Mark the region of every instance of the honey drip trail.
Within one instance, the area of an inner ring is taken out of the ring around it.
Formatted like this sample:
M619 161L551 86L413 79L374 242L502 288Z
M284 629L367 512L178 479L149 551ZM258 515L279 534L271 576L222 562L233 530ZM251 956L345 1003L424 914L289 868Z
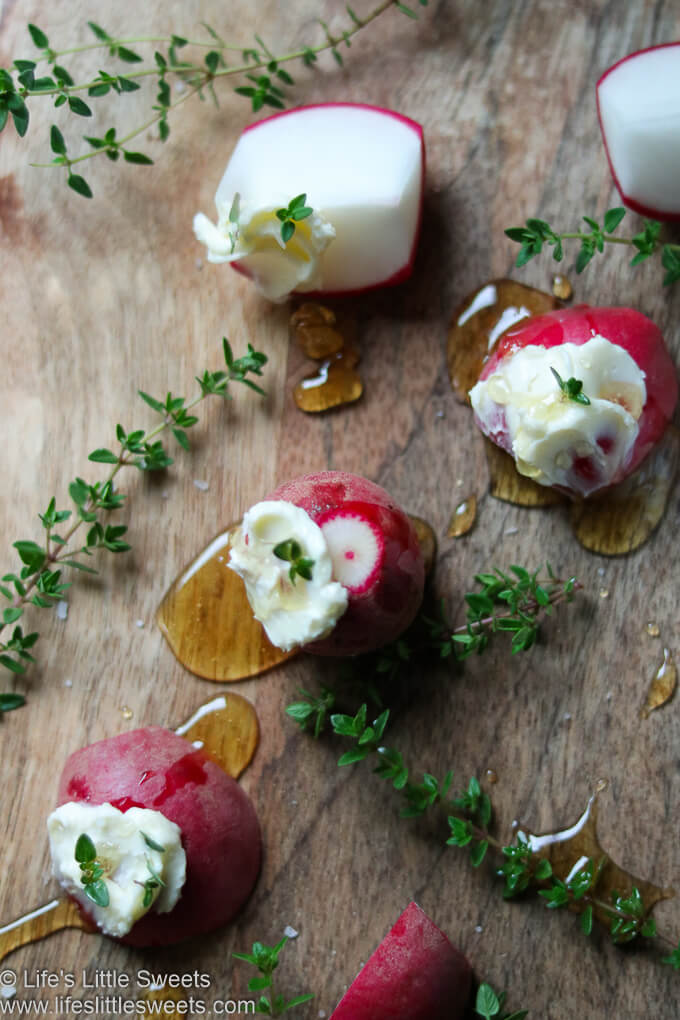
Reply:
M87 932L92 932L97 930L83 918L74 902L65 898L55 898L41 907L34 910L0 928L0 962L4 961L8 954L21 947L38 941L56 932L69 928L77 928Z
M597 833L597 793L590 798L585 810L575 824L563 830L536 835L531 834L526 837L532 850L550 862L554 875L564 881L575 875L591 859L596 867L603 862L599 878L592 892L593 915L607 927L611 923L612 913L606 909L612 901L612 894L617 893L627 897L635 886L639 891L644 905L645 917L649 915L656 903L676 895L673 889L660 887L625 870L612 861L600 843ZM581 913L588 904L583 900L570 902L570 908ZM602 783L598 789L603 789L606 784Z

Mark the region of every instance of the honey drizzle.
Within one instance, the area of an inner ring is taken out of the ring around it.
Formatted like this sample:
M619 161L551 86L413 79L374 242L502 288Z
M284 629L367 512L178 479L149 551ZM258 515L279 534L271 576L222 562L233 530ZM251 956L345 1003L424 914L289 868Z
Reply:
M550 294L508 279L493 279L467 296L460 304L454 313L448 336L447 357L450 382L458 401L469 404L468 392L477 381L485 359L496 340L503 332L523 319L543 314L561 307L562 303Z
M647 695L645 704L640 712L640 718L647 719L651 712L663 706L673 697L677 686L677 668L673 656L668 648L663 648L663 662L654 675Z
M181 664L192 673L217 683L231 682L256 676L293 656L296 652L283 652L270 643L262 626L254 617L241 578L227 567L231 534L239 524L233 524L219 535L184 569L165 595L157 612L157 622L173 653Z
M597 833L597 792L590 799L585 810L575 824L563 830L536 835L530 834L526 836L531 849L539 856L548 860L556 877L566 882L585 866L588 860L592 860L596 868L601 864L600 874L592 893L593 914L602 923L608 926L613 917L606 907L612 902L612 894L617 893L625 897L630 895L634 887L639 890L644 906L644 916L647 917L658 902L676 896L673 888L662 888L644 879L638 878L613 862L600 843ZM580 913L589 905L583 900L570 901L570 909ZM601 782L598 786L598 794L606 787L607 783Z
M484 436L486 458L489 470L491 496L515 505L529 507L568 506L574 535L585 549L603 555L622 555L635 551L649 538L664 516L680 462L680 433L675 426L669 426L661 440L637 470L619 485L589 499L572 502L552 488L539 485L517 472L513 458ZM523 318L542 314L564 306L554 295L505 279L490 281L465 298L454 313L448 339L448 366L451 385L458 400L469 404L468 392L478 379L486 357L500 335Z
M16 949L43 939L54 933L70 928L76 928L89 933L97 931L81 914L74 901L64 898L55 898L46 904L1 927L0 928L0 963Z
M356 333L356 320L345 316L339 321L334 310L315 302L305 302L290 316L290 336L307 358L321 362L316 372L303 378L294 388L293 395L296 406L307 413L318 413L356 401L363 394L363 384L360 376L355 370L360 358L359 352L354 342Z
M200 745L232 778L237 779L252 760L259 742L259 726L257 716L251 702L236 693L218 696L205 704L185 723L176 729L177 734L192 742L196 746Z

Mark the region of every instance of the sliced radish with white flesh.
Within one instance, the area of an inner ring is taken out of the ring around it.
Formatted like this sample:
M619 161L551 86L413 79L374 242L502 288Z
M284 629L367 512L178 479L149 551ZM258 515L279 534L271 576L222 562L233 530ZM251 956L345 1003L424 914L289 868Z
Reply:
M608 160L615 183L625 204L641 214L661 220L680 220L680 43L669 43L636 52L625 57L606 71L598 81L596 90L599 119Z
M376 525L355 513L347 514L340 510L318 521L327 544L333 565L333 575L345 588L356 594L366 591L376 579L381 568L384 551L384 543Z
M314 560L310 580L296 576L293 584L289 582L290 561L283 563L276 586L269 584L270 569L275 566L250 546L238 539L239 556L249 560L246 590L257 617L264 598L254 605L250 592L266 589L273 613L283 631L287 609L294 609L299 619L320 619L315 593L321 585L339 588L347 600L333 621L324 609L325 636L298 638L296 643L317 654L342 656L369 652L395 639L410 625L422 601L425 574L423 558L414 525L384 489L364 478L344 472L330 471L294 479L283 485L244 516L244 524L258 508L275 508L280 521L286 520L289 534L275 534L275 542L285 537L295 541L303 557ZM294 511L303 514L308 524L293 533ZM325 556L316 550L315 530L324 542ZM289 504L291 513L284 514L284 505ZM281 596L274 606L276 590ZM262 538L271 538L270 529ZM237 573L245 574L236 563Z
M357 292L404 281L412 271L420 223L424 177L425 155L422 127L415 122L395 112L361 104L335 103L297 108L260 121L245 129L227 166L215 196L218 218L216 227L200 212L194 219L195 236L208 246L208 261L227 262L253 279L258 289L270 300L283 300L292 292L335 294ZM294 221L294 232L284 241L280 212L301 196L305 196L301 208L313 211Z

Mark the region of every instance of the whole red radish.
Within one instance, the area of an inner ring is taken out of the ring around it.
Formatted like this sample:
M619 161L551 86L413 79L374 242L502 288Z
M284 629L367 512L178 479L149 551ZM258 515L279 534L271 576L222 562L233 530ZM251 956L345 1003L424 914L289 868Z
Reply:
M516 458L519 470L543 484L552 484L569 493L584 497L618 482L635 470L661 437L673 413L678 397L677 374L661 333L653 322L634 309L613 307L598 308L582 305L526 320L502 334L494 346L470 395L478 425L491 439ZM518 435L530 433L537 450L543 426L545 443L541 456L552 459L548 467L537 463L520 464ZM591 381L591 393L581 378L562 378L556 367L562 359ZM525 366L521 373L523 390L512 391L513 368L523 357ZM593 365L611 356L612 361L605 360L593 375ZM583 362L579 362L578 348L582 348Z
M303 509L320 528L328 546L333 566L333 577L346 589L348 596L347 608L329 635L306 646L306 650L323 655L351 655L371 651L397 638L414 619L423 597L425 571L422 554L413 525L406 514L383 488L360 476L340 471L327 471L294 479L278 487L267 499L287 501Z
M253 806L238 784L201 750L167 729L152 726L129 732L91 744L73 753L67 760L59 782L58 805L75 802L95 805L109 803L123 812L134 806L158 811L179 826L186 857L186 881L177 905L168 914L146 913L120 941L136 946L166 945L216 928L232 920L250 894L260 871L261 841L259 826Z
M347 294L405 281L412 271L421 219L425 163L425 153L422 128L416 122L393 111L357 103L328 103L295 108L261 120L244 130L226 168L215 197L218 219L217 226L200 212L193 220L196 237L207 245L209 262L227 262L252 279L262 294L272 300L284 300L290 293Z
M418 905L412 902L402 914L364 966L347 991L331 1016L331 1020L459 1020L463 1015L469 998L472 974L470 964Z

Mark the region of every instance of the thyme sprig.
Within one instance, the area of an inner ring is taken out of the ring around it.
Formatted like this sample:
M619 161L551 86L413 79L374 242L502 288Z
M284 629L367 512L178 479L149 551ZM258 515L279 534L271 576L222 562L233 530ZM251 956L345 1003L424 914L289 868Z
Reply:
M315 561L309 557L305 557L300 543L295 538L290 538L278 543L273 550L274 556L291 564L288 574L291 582L295 586L295 580L298 575L308 581L312 580Z
M583 382L573 377L564 381L555 368L551 367L551 371L557 383L560 390L565 398L585 406L589 406L591 401L583 391Z
M250 991L257 992L268 991L268 995L261 995L256 1003L256 1014L277 1017L311 1000L314 996L309 993L300 995L288 1000L280 993L275 993L273 975L278 966L280 953L288 942L288 937L284 936L275 946L269 946L257 941L253 944L251 953L235 953L231 954L237 959L250 964L259 971L259 976L252 978L248 985Z
M488 982L482 982L478 988L475 1001L475 1013L486 1020L523 1020L528 1014L528 1010L522 1009L508 1013L502 1011L507 996L507 992L497 994Z
M109 906L110 899L107 885L103 878L104 870L97 857L96 848L91 838L85 833L81 833L76 842L74 856L80 867L81 875L81 883L87 897L98 906L105 908Z
M87 22L95 42L61 49L54 47L45 32L34 24L27 25L30 38L39 52L34 59L14 58L9 68L0 68L0 132L11 119L19 136L25 136L30 122L29 104L40 98L53 100L55 108L64 108L79 118L93 117L91 101L110 94L122 96L138 90L143 79L156 79L156 94L149 118L120 137L112 126L99 135L82 135L90 150L73 156L61 130L54 124L50 129L51 162L32 165L64 169L68 186L82 197L92 198L91 186L73 167L104 153L114 163L122 156L124 163L150 166L154 159L130 146L133 140L156 126L161 143L170 136L169 114L193 96L203 99L207 93L217 103L215 84L223 78L237 77L243 82L233 90L248 99L254 113L265 107L281 110L286 107L286 90L295 85L294 78L284 66L298 61L311 68L321 53L328 50L340 66L344 63L341 48L350 48L352 38L392 7L413 18L416 11L397 0L383 0L363 18L347 5L348 25L334 34L323 21L319 22L324 34L320 42L276 55L259 34L254 35L254 45L244 46L225 41L215 29L203 21L206 37L193 40L179 34L117 38L96 22ZM124 67L102 70L94 77L76 81L75 72L65 66L65 60L90 51L102 51L109 58L120 62ZM171 80L175 79L184 91L177 99L171 99ZM137 49L142 46L152 48L152 58L144 58ZM200 54L186 60L181 52L188 48ZM428 0L418 0L419 5L426 6Z
M495 874L503 880L503 894L506 899L531 892L543 899L550 910L568 906L579 911L581 930L586 936L592 932L594 918L605 922L612 940L617 946L639 938L659 940L672 948L672 952L661 961L680 970L680 947L659 932L638 887L633 886L627 896L614 891L609 901L599 898L597 888L606 860L588 859L565 879L554 874L549 860L538 851L533 850L529 840L519 832L514 843L505 845L490 832L493 815L492 801L474 775L458 795L450 795L453 773L450 769L440 781L431 773L423 773L421 781L413 780L401 752L385 745L383 741L390 715L387 709L370 722L367 707L364 703L355 715L333 714L330 718L333 734L353 741L353 746L339 757L338 766L348 766L372 757L375 763L372 771L384 781L389 782L402 801L401 816L405 818L421 817L436 808L445 816L448 829L445 845L466 849L473 867L478 868L491 852L496 859Z
M62 598L72 582L62 580L63 569L67 567L82 572L97 573L96 569L84 562L100 550L121 554L131 548L124 539L128 526L106 523L106 516L123 505L126 497L114 485L116 477L123 468L134 467L143 472L164 470L174 462L158 437L169 430L182 450L189 450L188 430L200 420L191 411L210 395L228 399L230 383L240 383L260 394L264 392L250 377L260 377L267 358L249 344L245 355L235 359L228 340L223 338L223 350L226 370L206 371L197 378L199 393L190 400L169 394L161 401L140 390L139 395L161 418L161 423L149 431L138 429L128 432L119 424L115 430L119 449L98 448L88 456L90 461L111 466L104 481L88 482L78 476L68 487L73 509L57 510L55 497L51 499L44 513L39 515L44 531L42 544L28 538L14 542L21 564L17 570L3 574L0 586L0 595L7 603L0 616L0 664L14 674L22 674L34 659L31 651L40 636L36 631L25 635L18 622L29 605L48 609ZM2 695L0 710L7 711L20 706L19 695ZM11 638L2 638L3 631L14 624ZM84 542L79 533L85 528ZM68 521L65 531L60 526Z
M582 586L573 576L564 581L556 577L549 562L546 566L547 578L539 578L540 568L532 573L520 565L511 565L507 573L497 569L474 575L480 591L465 594L468 621L453 632L450 639L457 644L456 653L458 658L465 659L474 653L482 654L497 633L511 633L511 655L530 649L536 642L543 617L551 615L555 606L561 602L571 602ZM443 641L442 650L447 650L447 644ZM506 607L499 612L498 606Z
M661 225L658 221L644 220L643 230L630 237L614 236L614 232L620 225L626 214L624 207L615 207L605 213L602 224L587 215L582 218L591 229L560 233L544 220L530 217L523 226L509 228L504 231L509 238L521 245L515 264L519 269L542 252L544 245L552 249L553 258L559 262L564 258L563 241L578 240L580 245L575 264L575 271L580 274L596 254L604 252L606 245L616 244L628 246L636 249L629 265L636 266L653 255L660 253L662 266L666 271L663 283L668 286L680 280L680 244L665 243L660 239Z

